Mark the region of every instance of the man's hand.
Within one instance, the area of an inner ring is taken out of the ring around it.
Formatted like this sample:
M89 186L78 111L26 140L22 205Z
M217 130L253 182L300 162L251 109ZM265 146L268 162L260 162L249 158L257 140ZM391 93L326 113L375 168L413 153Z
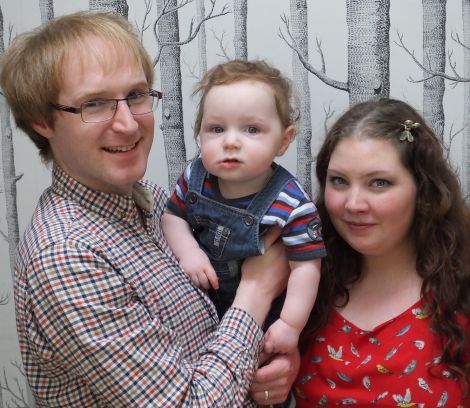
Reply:
M288 396L298 372L300 365L300 354L296 348L295 352L288 354L280 354L276 355L269 360L267 364L259 368L255 374L254 380L250 392L251 396L256 403L260 405L267 405L278 404L284 402Z

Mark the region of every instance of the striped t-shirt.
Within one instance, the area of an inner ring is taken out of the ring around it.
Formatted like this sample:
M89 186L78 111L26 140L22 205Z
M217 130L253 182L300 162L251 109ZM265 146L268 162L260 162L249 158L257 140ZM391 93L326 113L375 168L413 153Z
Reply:
M294 177L286 185L276 198L266 214L262 217L261 226L276 226L281 228L281 236L287 252L288 259L296 261L310 260L326 256L326 252L321 233L321 221L315 206L298 181ZM191 161L179 178L174 192L168 202L168 208L174 214L186 220L186 211L185 196L188 190L188 182L191 176L192 161ZM202 195L220 203L241 209L246 209L255 195L232 199L226 199L220 194L217 178L209 173L203 183Z

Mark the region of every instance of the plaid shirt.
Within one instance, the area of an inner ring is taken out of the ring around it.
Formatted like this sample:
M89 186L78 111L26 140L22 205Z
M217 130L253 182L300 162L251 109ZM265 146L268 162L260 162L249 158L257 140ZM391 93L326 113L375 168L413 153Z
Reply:
M33 217L18 248L16 271L15 293L18 333L25 371L38 407L226 407L255 406L252 401L243 401L248 392L262 344L262 331L250 316L240 309L231 308L219 326L214 308L204 293L195 287L177 265L162 235L160 221L167 198L163 190L148 182L136 183L133 198L107 194L91 190L73 179L55 165L52 186L43 193Z

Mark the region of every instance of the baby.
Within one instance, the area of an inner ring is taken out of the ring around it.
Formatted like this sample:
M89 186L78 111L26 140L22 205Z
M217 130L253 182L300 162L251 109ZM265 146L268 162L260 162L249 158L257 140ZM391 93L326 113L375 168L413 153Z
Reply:
M297 347L299 335L306 323L315 300L320 276L321 259L326 253L321 233L321 222L315 206L294 176L272 160L284 154L295 134L295 114L291 105L292 93L290 81L276 69L264 62L235 60L213 67L198 84L195 93L201 93L195 126L195 134L200 146L200 157L190 163L180 177L163 218L163 230L169 244L182 267L196 285L208 290L221 318L233 301L240 278L240 265L244 258L263 253L263 236L268 228L279 227L291 269L285 299L275 300L266 323L264 353L289 353Z

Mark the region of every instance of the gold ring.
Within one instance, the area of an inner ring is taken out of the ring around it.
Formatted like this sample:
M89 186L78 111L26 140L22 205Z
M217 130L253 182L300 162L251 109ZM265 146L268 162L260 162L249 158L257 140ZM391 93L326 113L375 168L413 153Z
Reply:
M269 392L270 391L266 390L264 392L264 399L266 402L269 398Z

